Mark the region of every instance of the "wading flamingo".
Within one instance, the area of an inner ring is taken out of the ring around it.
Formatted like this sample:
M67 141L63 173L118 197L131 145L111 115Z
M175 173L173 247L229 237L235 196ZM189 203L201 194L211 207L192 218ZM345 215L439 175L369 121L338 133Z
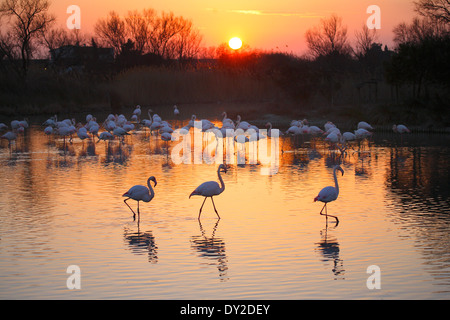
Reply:
M329 186L328 186L324 188L319 192L318 196L314 198L314 202L319 201L323 202L325 204L320 212L321 215L323 215L322 213L325 208L325 212L326 211L325 215L328 220L327 207L327 203L333 201L337 199L339 194L339 188L336 173L337 170L341 171L342 175L344 174L344 170L338 165L336 165L333 169L333 174L335 183L335 187ZM339 219L335 216L330 215L328 216L332 217L336 219L336 227L339 223Z
M133 213L133 219L135 220L136 215L132 208L128 205L127 200L132 199L137 201L137 206L138 220L140 216L139 205L139 201L149 202L153 199L155 194L153 189L150 183L150 181L154 181L154 186L155 188L157 184L156 177L152 176L148 178L147 182L148 188L146 186L140 185L136 185L130 188L127 192L122 195L123 197L127 197L128 198L124 200L124 202L130 209Z
M11 147L11 142L16 140L17 136L13 131L10 131L1 136L2 139L4 139L8 140L8 145L10 149L10 151L12 150Z
M401 134L406 133L410 133L410 131L406 126L401 124L397 125L394 124L392 130L393 128L393 131Z
M218 177L221 184L220 186L216 181L209 181L203 183L199 186L190 194L189 198L194 195L199 195L205 197L205 198L200 209L198 219L200 219L201 212L204 204L207 198L210 197L212 201L215 211L219 219L221 219L217 211L212 197L221 194L225 189L225 185L223 181L221 176L221 172L227 173L227 169L224 164L220 164L217 171Z

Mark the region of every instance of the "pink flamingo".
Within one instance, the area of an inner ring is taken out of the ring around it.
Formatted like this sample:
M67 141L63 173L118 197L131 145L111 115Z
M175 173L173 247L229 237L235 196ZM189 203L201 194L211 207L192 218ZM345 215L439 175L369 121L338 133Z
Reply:
M123 194L123 197L129 197L123 201L130 209L133 213L133 219L135 220L136 215L132 208L128 205L127 200L132 199L137 201L137 205L138 219L140 218L139 205L139 201L149 202L153 199L155 194L153 189L150 183L150 181L154 181L154 186L155 188L157 184L156 177L152 176L148 178L147 182L148 188L146 186L140 185L136 185L130 188L127 192Z
M401 124L397 125L394 124L392 130L393 128L393 131L401 134L406 133L410 133L410 131L406 126Z
M227 173L227 169L224 164L220 164L217 171L218 177L221 184L220 186L216 181L211 181L205 182L200 185L190 194L189 198L194 195L204 196L205 198L200 209L198 219L200 219L201 212L204 204L207 198L210 197L212 201L215 211L219 219L221 219L217 211L212 197L221 194L225 189L225 185L223 181L221 176L221 172Z
M325 214L328 220L327 207L327 203L333 201L337 199L339 194L339 188L336 173L337 169L338 170L342 172L342 176L344 174L344 170L338 165L336 165L333 169L333 174L335 183L335 187L329 186L328 186L324 188L319 192L318 196L314 198L314 202L319 201L325 203L320 213L322 215L323 210L325 209L326 213ZM336 219L336 227L339 223L339 219L335 216L330 215L328 216L332 217Z

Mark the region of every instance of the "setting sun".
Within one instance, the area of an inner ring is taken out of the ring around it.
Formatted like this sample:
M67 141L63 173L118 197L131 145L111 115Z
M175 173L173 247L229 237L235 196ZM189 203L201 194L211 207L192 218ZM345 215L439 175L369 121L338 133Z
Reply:
M235 50L240 49L242 46L242 42L240 38L236 37L233 38L229 40L229 44L230 48L234 49Z

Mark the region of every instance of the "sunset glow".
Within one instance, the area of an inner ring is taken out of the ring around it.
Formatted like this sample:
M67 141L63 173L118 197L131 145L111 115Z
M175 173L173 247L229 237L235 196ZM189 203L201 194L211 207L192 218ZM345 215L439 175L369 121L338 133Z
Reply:
M81 8L81 33L90 35L94 34L94 25L99 18L106 17L109 12L113 10L123 17L130 11L152 8L158 12L172 12L176 15L192 20L194 27L198 29L203 38L202 43L204 47L217 46L226 41L237 34L244 39L250 48L266 50L279 50L300 54L306 51L305 36L306 30L318 24L320 20L329 16L334 13L341 17L348 30L349 41L353 43L355 31L359 30L366 21L370 15L365 12L372 2L353 0L343 3L327 0L320 0L313 3L301 1L284 0L275 2L268 0L249 3L234 1L207 3L197 0L187 3L177 0L150 3L139 0L131 0L126 2L114 1L96 1L78 0L76 4ZM393 42L393 27L402 22L409 21L414 14L414 8L412 2L408 0L381 0L376 3L381 9L381 28L379 32L379 41L390 46ZM69 15L65 12L74 1L64 0L52 1L51 10L57 18L57 24L64 26Z

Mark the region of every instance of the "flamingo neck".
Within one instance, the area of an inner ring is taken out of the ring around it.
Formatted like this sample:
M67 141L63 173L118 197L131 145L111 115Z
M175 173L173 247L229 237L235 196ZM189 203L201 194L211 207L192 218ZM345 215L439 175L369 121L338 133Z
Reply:
M219 166L218 173L218 177L221 184L221 188L220 189L222 193L225 189L225 185L223 180L221 176L220 168Z
M151 181L150 177L147 182L148 187L150 192L150 197L152 198L154 197L154 193L153 186L152 188L150 181Z
M336 174L337 168L334 168L333 172L335 184L335 188L338 196L339 193L339 187L337 179L337 175Z

